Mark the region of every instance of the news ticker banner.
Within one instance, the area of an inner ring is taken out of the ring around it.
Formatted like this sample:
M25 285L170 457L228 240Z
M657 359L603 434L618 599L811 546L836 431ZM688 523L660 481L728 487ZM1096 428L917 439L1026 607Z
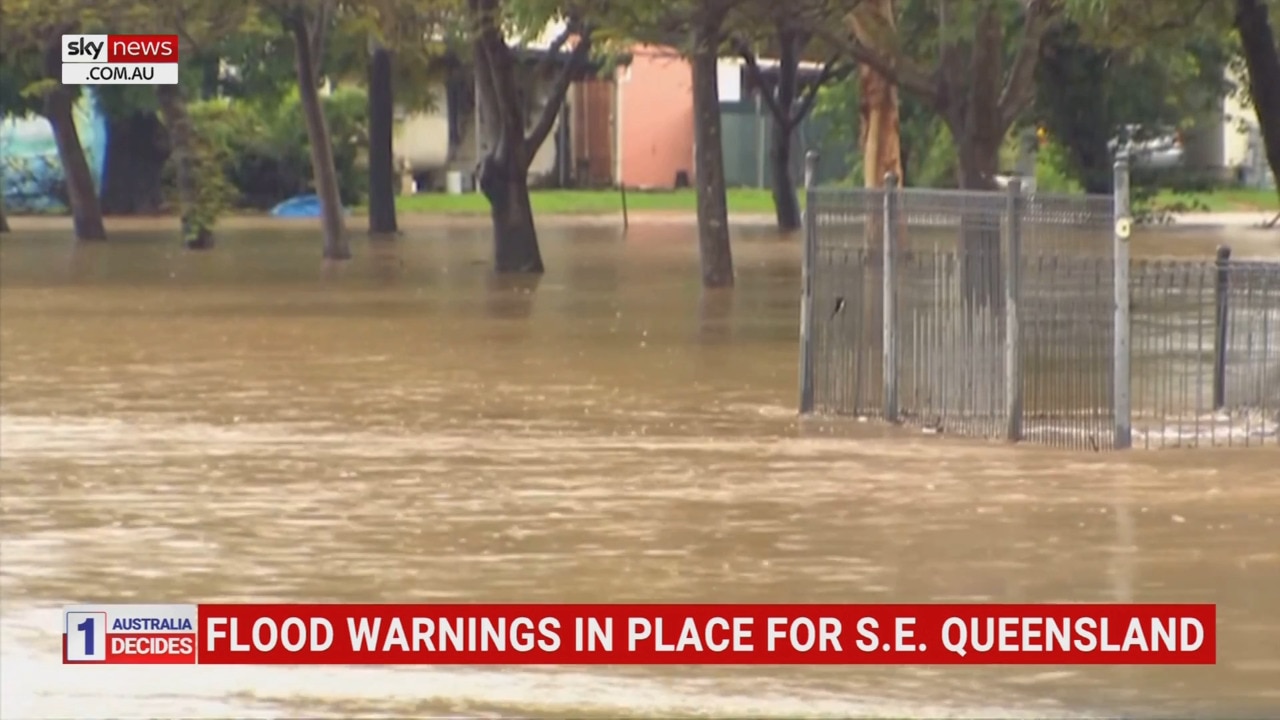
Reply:
M423 605L250 605L86 605L64 609L63 664L348 665L538 665L581 664L653 665L672 664L739 665L759 664L814 665L1214 664L1216 660L1216 613L1214 605L1055 604L1039 605L535 605L503 604Z
M157 85L178 83L179 39L177 35L62 35L62 83L70 85L101 85L116 84Z

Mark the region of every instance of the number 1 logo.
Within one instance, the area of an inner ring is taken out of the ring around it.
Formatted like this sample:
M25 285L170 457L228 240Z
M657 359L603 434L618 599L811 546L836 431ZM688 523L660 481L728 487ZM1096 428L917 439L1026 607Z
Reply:
M64 631L66 646L66 662L100 662L106 660L107 650L106 644L107 616L106 612L67 612L65 616L66 624Z

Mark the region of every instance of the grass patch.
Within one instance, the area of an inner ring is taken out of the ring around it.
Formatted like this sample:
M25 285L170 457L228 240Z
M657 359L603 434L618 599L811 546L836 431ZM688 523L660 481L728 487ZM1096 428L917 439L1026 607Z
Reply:
M615 189L602 190L531 190L531 201L534 212L540 214L590 215L622 214L621 193ZM397 211L408 213L451 215L483 215L489 212L488 203L480 193L453 195L441 193L424 193L397 197ZM657 211L696 212L696 197L693 189L651 191L627 190L627 211ZM774 210L771 192L764 189L734 188L727 191L728 210L732 213L753 213L772 214ZM357 208L357 212L365 212L367 208Z
M1165 212L1248 212L1280 210L1280 200L1275 191L1262 189L1222 189L1213 191L1193 192L1160 191L1148 204ZM621 193L615 189L599 190L535 190L530 193L534 213L541 215L599 215L622 214ZM472 216L489 214L489 207L483 196L477 193L450 195L442 193L424 193L397 197L398 212L414 214ZM696 212L696 197L693 189L676 190L627 190L628 211ZM775 211L770 190L751 188L730 188L727 193L729 213L771 215ZM353 211L363 214L367 209L361 206ZM803 208L804 195L801 191L798 197Z
M1225 188L1216 190L1199 192L1176 192L1172 190L1162 190L1153 199L1154 205L1173 212L1247 212L1280 210L1280 198L1275 190L1266 189Z

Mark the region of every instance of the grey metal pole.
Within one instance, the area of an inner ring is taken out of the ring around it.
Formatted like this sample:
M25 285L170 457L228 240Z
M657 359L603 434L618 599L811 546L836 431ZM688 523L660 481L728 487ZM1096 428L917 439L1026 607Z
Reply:
M1224 245L1218 247L1216 255L1214 353L1213 382L1213 410L1219 410L1226 406L1226 388L1227 346L1229 327L1229 297L1231 248Z
M898 378L899 374L898 353L898 342L896 257L899 243L898 234L899 193L897 175L891 172L885 174L884 183L883 281L883 325L882 329L883 363L882 369L883 383L883 412L885 420L896 423L898 417Z
M818 155L816 151L810 150L805 157L804 185L805 189L804 230L804 245L802 257L802 286L800 332L800 395L799 402L801 414L811 414L814 410L814 374L815 362L813 352L813 321L814 267L816 262L817 244L816 212L814 198L814 193Z
M1128 157L1122 153L1114 164L1114 220L1113 243L1114 277L1113 385L1114 449L1130 449L1132 442L1131 371L1130 363L1131 343L1130 301L1130 238L1132 227L1132 218L1130 214L1130 182Z
M1021 221L1025 206L1021 179L1014 177L1008 185L1008 197L1006 245L1004 249L1005 269L1004 275L1005 309L1005 392L1006 439L1017 442L1023 438L1023 375L1020 318L1019 313L1022 231Z

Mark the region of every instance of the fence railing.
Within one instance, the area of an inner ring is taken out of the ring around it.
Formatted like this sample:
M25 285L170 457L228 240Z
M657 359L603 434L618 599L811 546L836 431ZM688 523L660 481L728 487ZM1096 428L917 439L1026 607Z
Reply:
M876 417L954 434L1031 441L1085 449L1276 442L1280 410L1280 263L1233 262L1225 249L1214 262L1130 260L1127 167L1118 163L1115 197L1024 194L1015 180L1007 192L814 188L808 181L802 303L800 397L801 412Z

